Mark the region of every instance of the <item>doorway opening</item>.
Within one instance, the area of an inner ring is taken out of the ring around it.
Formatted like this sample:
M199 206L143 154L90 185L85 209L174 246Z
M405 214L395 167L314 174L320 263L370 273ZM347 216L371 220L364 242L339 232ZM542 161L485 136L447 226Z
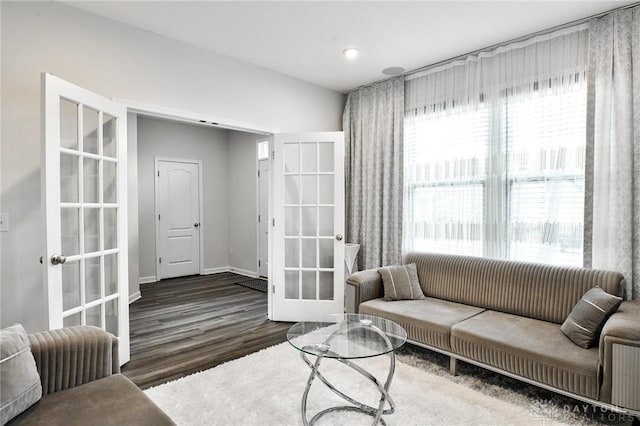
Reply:
M257 139L269 142L265 137L252 133L175 120L165 119L138 114L135 118L137 147L138 204L139 266L139 283L145 284L170 278L231 272L245 276L249 280L268 275L268 268L264 268L268 254L268 242L259 246L256 241L261 224L264 232L269 215L267 211L259 213L260 197L262 193L262 204L268 206L268 182L258 179ZM268 158L261 166L268 169ZM260 256L260 250L267 253ZM262 223L258 223L259 214Z

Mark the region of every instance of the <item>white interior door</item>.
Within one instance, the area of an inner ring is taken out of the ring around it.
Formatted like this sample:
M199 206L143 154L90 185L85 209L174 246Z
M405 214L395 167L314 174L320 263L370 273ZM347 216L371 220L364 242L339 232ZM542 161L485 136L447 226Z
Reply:
M344 313L344 139L342 131L317 133L276 135L274 139L274 153L272 173L273 191L273 217L275 221L273 229L272 274L274 288L272 312L272 320L285 321L317 320L326 315Z
M128 270L127 209L126 107L90 92L49 74L43 74L43 112L44 126L42 173L43 205L45 209L46 251L43 261L49 301L49 325L50 329L78 325L95 325L119 337L119 360L122 365L129 360Z
M158 279L177 277L199 274L201 263L201 234L202 230L201 217L201 162L193 160L178 160L156 159L156 214L158 226L157 239L157 251Z
M259 275L262 277L268 277L268 229L269 231L268 220L269 216L268 211L268 199L269 159L259 160L259 183L258 187L259 195Z

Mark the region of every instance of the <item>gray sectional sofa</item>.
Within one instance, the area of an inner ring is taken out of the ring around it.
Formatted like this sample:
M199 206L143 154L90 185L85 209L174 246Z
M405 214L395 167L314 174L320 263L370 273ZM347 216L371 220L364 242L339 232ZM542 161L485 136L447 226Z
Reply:
M640 416L640 300L625 301L606 322L596 347L584 349L575 344L561 332L560 327L584 293L597 285L612 295L623 295L622 275L615 272L462 256L422 253L411 253L405 256L404 264L416 264L420 285L426 298L422 300L383 301L383 285L380 275L375 269L358 272L348 278L347 283L355 287L355 297L359 312L388 318L402 325L407 331L409 342L451 356L451 373L455 374L457 360L463 360L590 403L636 416Z

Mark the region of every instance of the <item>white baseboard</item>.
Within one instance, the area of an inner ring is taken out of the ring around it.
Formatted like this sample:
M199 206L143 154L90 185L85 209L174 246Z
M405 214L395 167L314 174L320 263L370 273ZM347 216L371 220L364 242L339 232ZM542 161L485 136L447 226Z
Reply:
M141 293L142 292L138 291L130 295L129 296L129 304L130 304L141 298Z
M253 278L257 278L258 274L255 272L229 266L223 266L221 267L207 268L202 271L202 275L208 275L226 272L232 272L241 275L247 276ZM144 284L156 282L158 281L156 276L147 276L139 278L139 283Z
M239 268L231 267L229 267L229 272L232 272L241 275L247 276L253 278L258 278L258 273L257 275L255 271L250 271Z
M203 270L203 275L209 275L213 274L226 272L230 272L249 277L253 278L257 278L258 276L255 272L229 266L225 266L221 267L209 268Z
M222 267L208 268L203 270L203 274L201 275L209 275L218 273L229 272L230 270L231 269L227 266L224 266Z
M145 284L149 283L156 282L158 281L156 275L152 276L139 277L139 284Z

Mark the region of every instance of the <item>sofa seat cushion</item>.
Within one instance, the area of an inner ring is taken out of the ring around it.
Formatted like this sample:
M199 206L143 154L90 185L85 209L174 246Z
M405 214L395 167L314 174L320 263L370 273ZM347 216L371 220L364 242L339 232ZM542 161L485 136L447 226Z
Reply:
M134 384L124 376L117 374L79 386L50 394L43 398L37 403L15 418L8 425L45 425L49 426L88 425L118 426L123 425L174 425L175 423L162 411Z
M434 347L450 351L450 331L452 326L461 321L483 312L484 309L428 297L421 300L384 301L382 298L370 300L359 305L359 313L369 314L386 318L395 321L407 331L408 339Z
M599 387L598 372L599 368L598 348L585 349L578 347L562 333L558 324L494 311L485 312L454 325L451 332L451 341L452 351L466 357L501 369L519 376L587 397L598 399Z

